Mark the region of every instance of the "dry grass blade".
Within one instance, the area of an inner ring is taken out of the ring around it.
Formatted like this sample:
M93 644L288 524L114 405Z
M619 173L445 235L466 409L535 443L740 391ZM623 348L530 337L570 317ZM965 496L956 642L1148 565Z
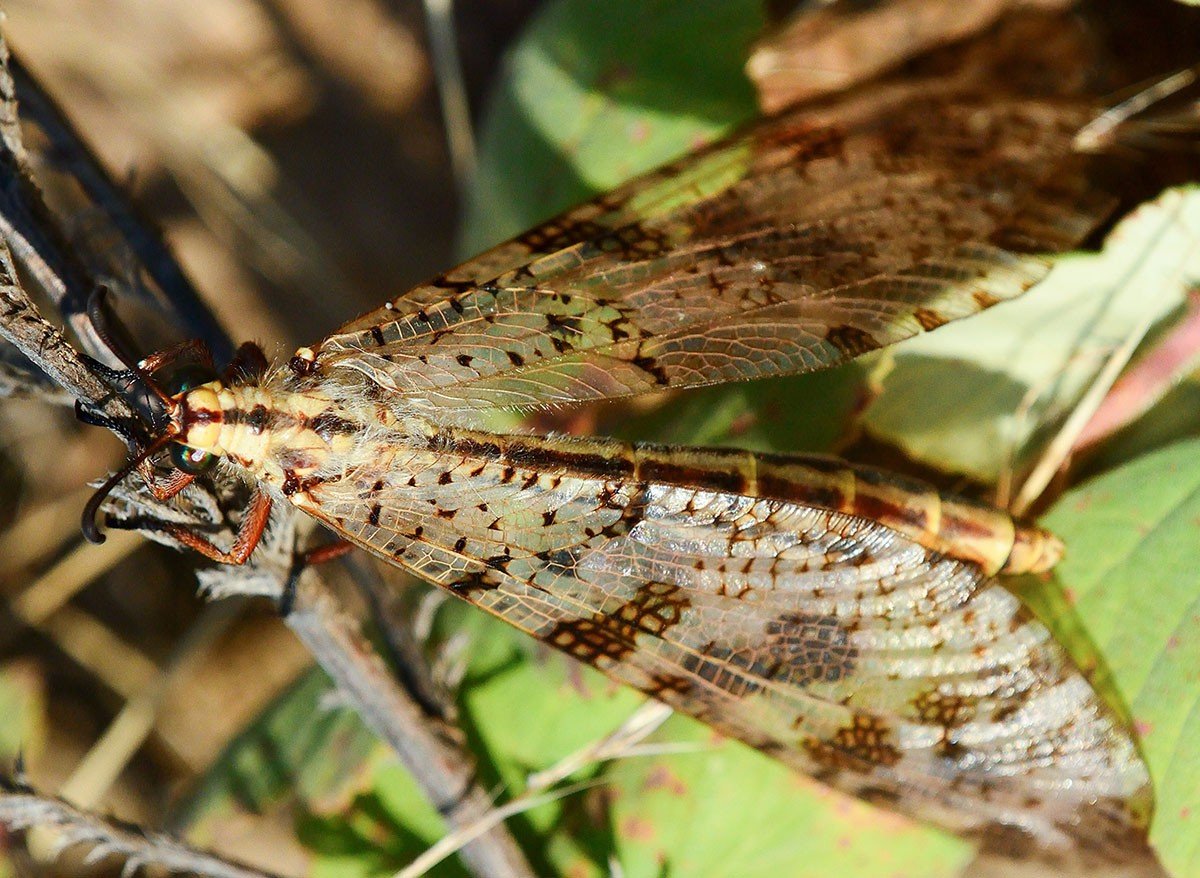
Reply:
M90 807L100 802L105 794L149 735L171 684L192 664L203 658L220 636L236 622L243 609L241 602L230 601L208 606L202 616L193 624L184 640L179 643L166 665L132 698L128 700L109 727L59 790L60 797L79 805Z
M474 823L446 835L403 869L395 873L394 878L416 878L425 874L435 866L513 816L562 799L596 786L598 782L582 782L539 795L517 797L506 804L488 811Z
M1154 315L1148 312L1130 327L1121 341L1110 354L1066 419L1046 445L1010 505L1013 514L1021 516L1031 509L1069 457L1082 434L1153 325ZM1165 207L1159 225L1162 233L1151 236L1152 245L1133 262L1124 276L1116 279L1113 285L1114 290L1130 288L1138 285L1166 283L1185 284L1189 267L1187 257L1171 257L1174 261L1165 264L1158 247L1166 248L1170 230L1177 225L1186 225L1185 202L1182 197L1163 197L1162 202Z
M458 50L453 15L453 0L424 0L431 44L431 52L454 174L461 197L475 174L478 160L474 133Z
M648 701L641 706L619 727L609 734L579 749L548 768L528 776L524 795L539 792L560 782L590 764L630 755L635 746L659 728L673 714L673 710L662 702Z
M1075 444L1074 453L1084 453L1143 415L1156 403L1184 376L1200 366L1200 292L1193 291L1188 300L1186 314L1151 351L1141 358L1116 382L1080 433Z
M92 581L142 546L143 538L131 533L117 534L100 547L81 543L12 600L13 611L30 625L39 625Z
M508 802L485 813L474 823L449 833L397 874L394 878L415 878L450 856L479 835L513 816L595 786L603 781L580 782L552 792L544 792L584 768L595 763L637 755L639 743L652 734L672 715L673 710L662 702L648 701L611 733L575 751L548 768L530 775L525 789Z

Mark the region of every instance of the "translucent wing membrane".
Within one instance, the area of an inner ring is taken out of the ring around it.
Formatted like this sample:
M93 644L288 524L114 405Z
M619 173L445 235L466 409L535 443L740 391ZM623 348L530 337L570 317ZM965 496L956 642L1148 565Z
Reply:
M518 439L440 431L419 447L380 451L292 499L368 550L454 592L530 634L845 791L885 801L905 812L967 833L1014 827L1049 849L1128 845L1134 822L1130 805L1148 794L1146 773L1128 737L1046 629L975 564L927 547L919 529L912 536L863 517L830 511L849 502L830 478L788 478L812 460L635 448L612 442ZM935 495L913 498L930 530L933 518L946 521ZM863 481L858 504L879 504L879 490Z
M1048 633L991 575L1049 569L1062 548L1047 533L1017 526L1008 516L866 468L806 458L629 446L610 441L501 436L471 429L486 409L551 405L824 368L1019 295L1047 273L1049 255L1076 246L1113 207L1071 142L1094 111L1083 103L974 96L941 85L886 87L775 117L573 210L362 316L256 384L210 384L190 391L173 414L179 443L224 457L352 542L462 596L534 636L841 789L953 829L1060 851L1136 855L1149 799L1148 777L1128 735Z
M381 386L437 411L440 419L469 423L473 412L500 407L534 407L824 368L1018 295L1046 275L1049 254L1076 246L1113 207L1076 165L1093 159L1072 154L1071 138L1093 113L1089 105L1033 100L985 101L884 89L874 98L788 112L590 202L350 322L314 348L317 368L359 370Z

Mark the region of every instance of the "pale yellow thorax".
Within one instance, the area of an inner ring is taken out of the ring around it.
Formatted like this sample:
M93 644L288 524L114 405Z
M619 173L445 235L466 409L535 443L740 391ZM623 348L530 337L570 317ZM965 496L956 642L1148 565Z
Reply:
M355 437L347 429L344 414L336 412L332 400L314 391L294 392L280 391L256 385L225 385L218 380L182 393L177 418L181 444L233 461L256 478L280 488L289 480L307 478L320 469L333 454L344 454L353 448Z

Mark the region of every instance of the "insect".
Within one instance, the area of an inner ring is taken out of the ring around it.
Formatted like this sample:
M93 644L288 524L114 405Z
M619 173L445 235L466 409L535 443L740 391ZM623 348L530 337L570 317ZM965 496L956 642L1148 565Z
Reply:
M825 368L1020 295L1047 274L1050 254L1077 247L1117 206L1094 173L1108 158L1076 150L1076 137L1097 111L1085 101L1029 99L910 84L783 113L608 193L386 303L272 369L261 363L221 379L194 376L158 393L169 422L160 436L107 481L85 511L85 532L98 539L94 518L109 489L168 446L179 471L158 493L168 497L219 460L257 485L236 541L227 550L174 523L160 528L214 560L239 563L249 558L276 502L289 501L348 541L453 593L558 649L840 789L967 835L1019 837L1049 851L1118 851L1138 840L1150 797L1148 776L1128 733L1045 629L994 576L1050 569L1061 551L1054 537L1004 514L877 470L823 458L625 444L612 440L492 433L482 419L496 409L530 409ZM188 348L144 360L146 378Z

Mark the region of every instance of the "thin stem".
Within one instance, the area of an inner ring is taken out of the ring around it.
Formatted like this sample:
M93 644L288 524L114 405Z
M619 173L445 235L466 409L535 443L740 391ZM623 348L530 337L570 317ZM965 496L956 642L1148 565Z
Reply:
M455 828L472 827L495 810L491 798L476 781L472 759L462 745L459 730L428 714L396 680L377 653L361 635L358 623L341 611L327 589L318 585L311 569L300 578L293 610L286 617L287 624L306 646L342 693L348 696L365 723L395 750L439 813ZM514 839L500 826L493 831L476 833L460 853L465 863L476 874L495 878L533 875Z
M452 167L460 197L464 194L477 169L477 149L459 53L453 16L453 0L425 0L424 5L436 85L438 90Z
M53 857L66 848L82 845L90 846L89 860L112 856L124 859L128 867L159 867L173 873L188 873L209 878L275 878L272 873L253 868L183 844L171 838L79 809L57 798L42 795L6 780L0 795L0 821L14 831L53 826L56 836L48 852Z

